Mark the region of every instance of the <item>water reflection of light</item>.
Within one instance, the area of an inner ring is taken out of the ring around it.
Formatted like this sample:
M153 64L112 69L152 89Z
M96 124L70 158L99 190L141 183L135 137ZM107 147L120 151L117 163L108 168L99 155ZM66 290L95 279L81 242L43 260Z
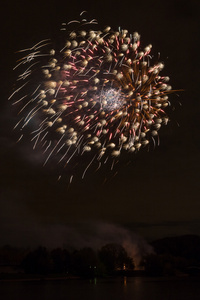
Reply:
M123 278L123 282L124 286L127 286L127 277L125 275Z
M97 283L97 278L96 277L94 278L89 280L90 284L92 284L96 285Z

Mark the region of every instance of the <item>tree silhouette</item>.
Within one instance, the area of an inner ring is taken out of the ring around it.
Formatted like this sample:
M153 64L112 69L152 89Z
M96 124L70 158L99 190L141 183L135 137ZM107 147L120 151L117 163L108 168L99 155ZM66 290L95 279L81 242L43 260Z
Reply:
M117 269L121 269L122 270L124 266L124 264L128 266L129 268L133 268L133 262L132 260L128 255L125 249L121 245L112 243L104 246L103 246L99 252L99 255L100 259L104 264L108 273L112 273L113 271Z
M71 269L72 273L76 275L83 276L94 277L96 274L98 262L98 258L95 252L92 248L87 247L74 252L72 255L72 264Z
M52 250L50 256L51 254L52 266L52 271L55 273L68 273L70 268L71 262L70 252L65 249L57 248Z
M37 274L47 274L49 271L51 267L51 262L49 253L45 247L38 247L37 249L27 254L27 255L24 259L21 264L21 266L25 271L26 273Z

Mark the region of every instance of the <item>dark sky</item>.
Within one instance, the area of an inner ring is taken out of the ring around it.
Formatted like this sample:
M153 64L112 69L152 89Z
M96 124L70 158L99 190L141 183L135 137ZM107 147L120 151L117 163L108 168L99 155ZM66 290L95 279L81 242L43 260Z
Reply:
M200 110L199 99L199 25L200 5L198 0L182 1L178 0L158 1L116 1L80 1L70 1L66 0L14 1L7 0L1 11L1 83L0 148L1 158L0 199L0 244L33 245L39 243L47 244L53 239L54 245L73 240L88 239L96 233L102 237L105 232L99 224L114 224L113 234L118 235L119 228L124 227L131 232L138 234L149 240L166 236L186 234L200 234L200 208L199 171L200 165L199 114ZM42 167L43 159L40 151L33 151L30 143L26 140L16 145L17 133L11 131L17 119L7 100L15 79L12 71L16 58L15 51L26 48L56 32L62 22L76 19L82 10L86 10L103 25L110 25L114 28L122 27L132 31L138 31L141 35L141 42L144 47L150 43L154 46L152 51L156 56L159 51L165 64L163 74L170 77L170 83L174 89L184 89L184 92L178 92L170 97L174 109L169 112L171 121L168 126L160 131L160 145L149 151L145 150L133 157L133 162L127 165L123 160L119 165L118 174L104 183L105 175L108 171L106 167L97 174L89 173L84 180L75 180L69 188L67 181L57 182L54 166Z

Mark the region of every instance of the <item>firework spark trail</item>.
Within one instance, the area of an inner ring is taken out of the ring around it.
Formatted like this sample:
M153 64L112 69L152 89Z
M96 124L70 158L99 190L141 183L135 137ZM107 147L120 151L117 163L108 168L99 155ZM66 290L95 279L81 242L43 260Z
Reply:
M155 139L162 124L167 124L168 120L165 110L169 103L168 95L171 91L171 86L167 84L169 77L159 75L164 66L160 61L150 66L151 58L150 54L152 45L148 45L143 50L140 46L140 35L136 32L130 34L128 30L120 29L116 32L107 26L103 31L95 29L98 24L96 20L89 21L83 19L79 21L73 20L67 24L63 22L61 30L64 35L61 47L53 49L51 47L53 43L49 40L43 40L32 47L18 52L28 53L20 60L14 69L20 69L21 73L18 78L19 85L9 98L14 98L14 104L20 106L19 112L25 116L20 120L21 129L29 125L35 118L39 124L33 131L36 135L32 140L36 139L34 146L39 143L48 144L46 148L47 156L45 163L53 156L58 156L58 161L63 161L65 167L73 159L79 155L92 152L99 165L102 160L107 161L108 157L113 161L123 153L127 151L131 153L147 145L152 140L155 144ZM71 25L75 27L71 31L67 30ZM62 139L63 144L58 145ZM55 150L59 145L59 149Z

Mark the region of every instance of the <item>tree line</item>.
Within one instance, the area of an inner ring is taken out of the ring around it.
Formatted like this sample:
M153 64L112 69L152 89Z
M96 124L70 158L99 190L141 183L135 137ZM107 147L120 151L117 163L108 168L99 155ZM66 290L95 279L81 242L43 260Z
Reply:
M171 276L200 275L200 236L192 235L164 238L151 243L154 249L154 253L146 256L142 257L140 265L141 271L135 270L134 260L127 253L123 246L118 244L107 244L97 251L89 247L78 249L70 250L62 248L58 248L50 250L41 246L33 250L29 249L18 248L7 246L0 248L0 273L2 273L1 266L14 266L19 271L29 274L37 275L58 274L65 277L69 276L96 277L119 274L128 275L163 276Z
M129 257L124 247L118 244L107 244L97 251L89 247L85 247L78 250L74 250L70 251L66 249L58 248L51 250L41 246L33 250L27 250L14 248L10 246L6 246L0 249L0 264L10 264L18 266L18 268L28 274L36 274L41 275L54 274L58 274L66 276L75 276L92 277L108 275L112 275L117 271L125 269L134 269L134 264L133 259Z

